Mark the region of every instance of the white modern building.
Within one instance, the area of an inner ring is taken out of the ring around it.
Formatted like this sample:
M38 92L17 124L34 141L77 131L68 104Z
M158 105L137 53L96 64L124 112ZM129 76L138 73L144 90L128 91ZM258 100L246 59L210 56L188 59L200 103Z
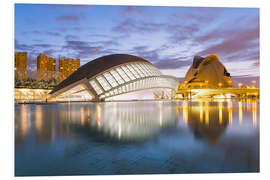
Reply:
M71 75L52 90L47 98L50 101L103 101L126 100L158 99L171 99L177 91L179 81L176 77L164 75L151 63L144 59L136 56L124 54L115 54L101 57L87 63L71 74Z

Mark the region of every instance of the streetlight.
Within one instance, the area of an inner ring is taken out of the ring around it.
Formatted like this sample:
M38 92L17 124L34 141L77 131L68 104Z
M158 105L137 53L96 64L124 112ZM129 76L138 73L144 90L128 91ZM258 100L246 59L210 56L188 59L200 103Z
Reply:
M219 88L221 88L222 84L223 83L218 83Z
M239 88L242 88L240 87L244 84L241 83L238 83Z
M253 80L251 81L254 87L255 87L256 82L257 81Z

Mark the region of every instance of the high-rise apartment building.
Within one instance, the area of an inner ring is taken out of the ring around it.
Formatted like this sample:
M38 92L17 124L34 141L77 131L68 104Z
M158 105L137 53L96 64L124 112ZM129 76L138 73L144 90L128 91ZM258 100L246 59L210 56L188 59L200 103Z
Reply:
M45 55L43 54L39 54L39 56L37 58L37 75L36 79L39 81L42 80L50 80L51 78L55 78L56 70L56 59Z
M15 78L22 80L22 79L26 79L27 77L27 52L15 52Z
M59 72L63 74L66 78L68 77L75 71L80 67L80 59L60 59L59 62Z

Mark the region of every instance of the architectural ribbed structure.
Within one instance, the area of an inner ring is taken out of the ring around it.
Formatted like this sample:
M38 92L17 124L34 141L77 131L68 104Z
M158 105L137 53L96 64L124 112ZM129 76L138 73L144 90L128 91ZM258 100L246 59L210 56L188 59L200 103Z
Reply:
M168 99L172 98L178 87L178 79L174 77L163 75L153 64L142 58L136 56L124 54L115 54L101 57L87 63L74 72L51 91L48 100L63 101L104 101L119 100L142 99Z

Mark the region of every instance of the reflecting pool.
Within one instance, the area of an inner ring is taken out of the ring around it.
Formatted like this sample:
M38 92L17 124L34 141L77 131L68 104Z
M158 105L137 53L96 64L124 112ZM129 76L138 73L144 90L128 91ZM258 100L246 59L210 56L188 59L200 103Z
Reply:
M259 101L250 99L235 101L220 101L216 102L210 101L148 101L92 103L33 104L15 104L15 176L72 175L133 174L159 174L182 173L205 173L228 172L259 172Z

